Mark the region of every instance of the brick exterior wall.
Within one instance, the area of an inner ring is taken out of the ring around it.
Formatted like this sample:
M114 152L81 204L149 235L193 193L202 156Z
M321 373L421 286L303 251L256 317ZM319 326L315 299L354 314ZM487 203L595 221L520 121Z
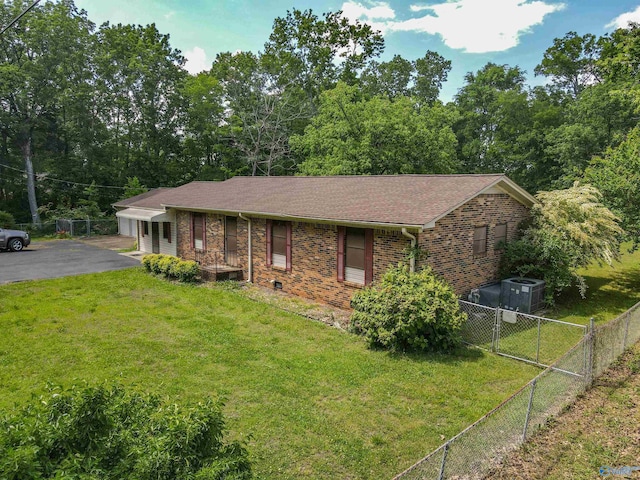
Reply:
M528 209L506 194L492 194L477 197L438 221L435 227L417 235L418 245L429 252L427 261L435 271L451 282L458 294L466 294L469 290L497 279L500 252L494 249L495 225L507 223L507 240L513 239L519 222L528 216ZM266 264L266 219L253 218L252 225L253 283L273 289L273 281L280 282L284 292L343 308L349 308L350 298L361 286L337 281L337 226L299 222L292 222L291 272ZM206 214L206 252L196 252L191 246L191 218L189 212L178 211L176 216L177 224L177 253L180 258L198 260L204 265L211 264L224 253L224 215ZM377 280L388 267L405 259L405 251L411 242L398 231L374 230L373 267L373 280ZM237 219L238 261L243 270L243 278L248 278L248 226L246 221ZM486 254L473 257L473 237L474 227L488 225Z
M507 241L513 240L517 232L517 227L520 222L529 216L529 209L506 194L489 194L476 197L438 221L433 229L425 230L419 237L418 245L428 252L427 262L439 274L452 284L456 292L460 295L466 294L473 288L499 280L498 273L501 251L494 248L495 230L496 225L507 223ZM488 225L486 254L473 256L473 242L474 228Z

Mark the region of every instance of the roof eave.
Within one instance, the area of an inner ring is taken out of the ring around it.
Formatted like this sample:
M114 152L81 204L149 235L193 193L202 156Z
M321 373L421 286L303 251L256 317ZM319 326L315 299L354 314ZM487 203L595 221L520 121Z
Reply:
M237 216L240 214L254 218L268 218L280 220L305 222L312 223L354 227L361 228L368 228L398 230L405 228L409 231L419 233L423 231L423 224L411 224L380 222L364 221L354 221L342 219L333 219L317 217L300 216L274 213L249 211L230 210L192 207L188 206L164 204L165 209L172 208L179 210L185 210L199 212L217 213L232 216Z

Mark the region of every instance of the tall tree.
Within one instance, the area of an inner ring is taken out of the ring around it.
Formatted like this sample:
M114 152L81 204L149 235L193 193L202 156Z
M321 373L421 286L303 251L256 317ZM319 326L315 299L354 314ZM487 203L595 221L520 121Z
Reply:
M153 187L181 183L192 178L193 166L182 162L181 141L187 107L183 94L187 72L181 67L185 61L180 52L170 47L169 36L161 34L153 24L145 26L119 25L112 26L107 23L101 26L96 36L96 69L98 78L97 85L100 120L112 131L107 147L110 151L112 175L116 175L120 184L124 184L127 176L138 176L141 182Z
M555 38L552 46L545 51L542 62L535 68L536 75L543 75L551 77L553 85L575 97L587 86L599 81L599 76L596 66L596 62L600 49L595 36L591 34L579 35L575 32L569 32L562 38Z
M273 29L265 48L264 54L271 58L272 73L278 73L280 84L290 86L296 85L303 91L307 99L315 106L315 101L323 90L333 88L338 80L354 83L359 72L369 60L380 55L384 48L384 41L380 32L376 32L368 25L356 21L352 23L342 15L341 11L325 13L321 19L310 10L302 11L296 9L287 12L286 16L275 19Z
M524 89L524 73L517 67L489 63L476 73L468 73L465 77L466 83L459 91L455 98L461 117L455 128L458 141L458 150L462 171L479 173L496 172L510 173L522 168L523 156L521 151L514 149L519 137L528 133L531 127L531 118L528 102L528 96Z
M289 138L299 123L305 124L310 115L308 102L300 95L300 91L288 84L282 84L282 79L272 71L271 57L245 52L219 54L212 68L212 74L218 78L223 88L223 96L227 109L224 129L232 147L237 150L244 161L246 170L251 175L280 175L290 173L294 169L289 152Z
M601 156L594 157L585 173L585 180L591 183L599 189L603 196L603 201L621 220L621 224L636 247L640 246L640 197L638 193L640 189L640 127L636 126L618 146L609 149Z
M0 38L0 76L3 80L0 90L0 119L2 132L20 152L26 174L28 199L32 222L36 224L40 223L36 193L34 157L60 111L63 96L73 95L74 78L87 64L86 40L94 28L84 12L77 9L71 0L62 0L58 2L48 2L33 9ZM20 0L0 5L0 18L3 24L25 8L27 3Z
M433 105L437 99L441 88L451 68L451 63L435 52L429 51L423 57L413 61L407 60L396 54L391 61L385 62L379 62L372 60L362 74L360 80L364 90L371 96L383 95L391 99L404 96L410 96L420 105Z
M385 97L365 98L357 87L339 83L335 89L325 92L321 95L319 111L303 134L291 137L292 149L302 161L299 172L310 175L345 175L423 173L452 173L456 171L455 138L451 126L456 120L455 111L440 104L418 110L408 97L399 97L394 102Z

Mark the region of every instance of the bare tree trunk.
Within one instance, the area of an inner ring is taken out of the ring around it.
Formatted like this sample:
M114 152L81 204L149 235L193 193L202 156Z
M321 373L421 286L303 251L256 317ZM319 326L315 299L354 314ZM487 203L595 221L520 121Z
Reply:
M27 174L27 189L29 205L33 224L39 226L41 222L38 210L35 188L35 177L33 169L31 146L31 136L27 135L25 139L21 145L21 149L25 165L25 169Z

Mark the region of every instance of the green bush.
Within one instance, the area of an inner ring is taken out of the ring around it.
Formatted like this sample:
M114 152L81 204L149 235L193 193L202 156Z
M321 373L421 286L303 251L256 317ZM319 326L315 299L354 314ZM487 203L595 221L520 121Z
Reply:
M33 399L29 404L0 418L0 479L69 478L98 479L201 479L213 480L232 479L241 480L253 478L247 452L241 442L225 442L226 429L220 403L210 400L188 407L162 404L156 396L138 393L128 393L120 386L100 386L68 389L50 388L47 395Z
M200 272L199 265L194 261L180 261L173 265L172 273L172 277L177 279L182 282L194 282L199 274Z
M352 299L351 331L364 335L371 346L403 351L450 351L461 343L461 327L466 318L459 308L458 300L451 286L434 274L430 268L426 267L419 272L411 273L408 266L400 264L387 270L379 282L356 293Z
M163 255L158 261L158 268L162 274L166 277L171 278L175 278L173 274L173 270L175 265L182 261L178 257L167 255Z
M0 211L0 228L4 228L8 229L13 228L15 224L15 220L13 216L9 213L4 211Z
M147 272L153 273L159 275L161 274L168 278L176 279L182 282L194 282L200 273L199 266L195 261L184 261L174 256L161 254L148 254L143 257L142 263Z

